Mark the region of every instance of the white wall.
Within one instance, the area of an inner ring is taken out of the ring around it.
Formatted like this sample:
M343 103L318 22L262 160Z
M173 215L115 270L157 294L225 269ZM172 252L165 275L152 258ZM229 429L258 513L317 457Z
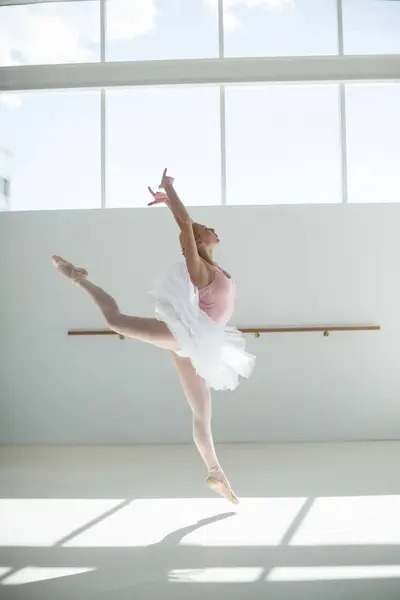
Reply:
M278 334L248 339L249 349L259 357L254 375L233 393L215 394L214 422L217 441L245 441L385 439L400 438L400 227L400 205L337 206L227 207L192 209L193 217L216 227L223 241L217 258L234 276L239 287L235 324L240 326L352 324L374 323L383 326L382 332L330 334ZM102 327L102 319L86 294L60 277L50 263L54 252L88 268L92 279L115 295L124 312L148 316L152 315L152 300L147 294L152 278L179 255L175 226L166 209L105 210L101 211L12 213L0 214L1 341L0 346L1 401L0 408L0 443L92 443L181 442L190 440L190 416L177 383L168 354L141 343L109 337L67 338L67 328Z

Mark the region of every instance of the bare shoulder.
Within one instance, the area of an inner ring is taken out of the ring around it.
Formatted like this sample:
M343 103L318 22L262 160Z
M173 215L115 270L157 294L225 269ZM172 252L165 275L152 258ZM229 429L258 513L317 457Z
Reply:
M231 275L220 266L219 264L215 263L214 263L218 270L220 270L228 279L232 279Z

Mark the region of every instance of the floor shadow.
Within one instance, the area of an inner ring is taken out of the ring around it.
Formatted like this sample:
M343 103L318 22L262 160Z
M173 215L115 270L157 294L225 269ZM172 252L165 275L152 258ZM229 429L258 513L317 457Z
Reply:
M152 546L175 545L180 543L185 536L190 534L200 528L234 516L238 513L232 511L230 512L222 513L214 516L202 519L193 524L176 530L168 534L159 542L158 542Z
M400 458L400 443L376 444L309 445L257 448L233 447L222 457L233 482L238 482L238 493L250 499L271 499L279 505L281 499L297 498L299 507L281 540L260 545L241 545L240 540L232 540L232 546L216 546L213 525L236 516L236 512L220 512L168 533L157 543L145 546L94 546L89 547L65 545L74 538L127 506L134 499L164 499L169 503L186 498L195 502L209 502L210 495L193 467L194 457L187 448L101 449L0 450L0 487L3 498L52 498L115 499L116 506L60 539L53 547L0 546L0 566L11 567L15 573L28 566L47 567L94 568L91 572L16 586L0 585L0 600L188 600L203 600L207 596L221 600L236 598L252 600L329 600L362 598L366 600L400 600L400 579L363 579L343 581L283 582L271 581L269 575L275 567L353 566L400 565L400 544L386 543L343 545L298 545L296 531L312 509L312 502L324 497L400 496L400 480L392 475L397 471ZM239 573L242 569L261 569L257 576L246 581L207 581L208 573L226 569ZM206 545L183 543L185 537L204 527L211 527L203 537ZM206 573L203 583L180 580L180 572L193 574ZM261 511L253 517L262 525L269 516ZM392 530L400 526L394 514ZM241 510L253 510L243 502ZM7 581L8 574L3 577L3 584ZM176 477L177 468L182 476ZM387 515L381 517L387 522Z

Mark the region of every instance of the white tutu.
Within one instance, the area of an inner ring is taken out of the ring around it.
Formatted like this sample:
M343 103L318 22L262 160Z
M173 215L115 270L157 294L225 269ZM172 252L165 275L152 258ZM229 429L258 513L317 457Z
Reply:
M233 390L239 385L239 376L249 377L254 365L255 357L245 351L245 340L242 333L234 327L224 326L215 322L205 313L200 309L198 291L191 281L185 261L178 261L168 273L154 282L150 293L156 300L155 310L157 319L164 321L180 345L180 349L176 354L190 359L197 373L207 381L210 386L216 390Z

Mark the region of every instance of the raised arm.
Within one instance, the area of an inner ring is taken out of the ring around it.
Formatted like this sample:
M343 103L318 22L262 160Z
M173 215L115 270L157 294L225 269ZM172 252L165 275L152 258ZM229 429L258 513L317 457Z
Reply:
M192 221L188 212L186 208L180 199L174 187L174 178L167 175L167 169L165 169L163 173L162 179L159 187L164 190L168 198L168 205L177 223L181 230L187 226L192 224Z
M208 270L204 262L199 255L193 228L193 223L186 208L180 199L173 185L174 179L167 175L167 170L165 168L159 188L164 190L165 194L156 193L150 187L149 190L155 200L148 205L152 205L164 202L169 207L182 233L185 251L185 258L189 273L193 283L200 288L208 284L209 276Z

